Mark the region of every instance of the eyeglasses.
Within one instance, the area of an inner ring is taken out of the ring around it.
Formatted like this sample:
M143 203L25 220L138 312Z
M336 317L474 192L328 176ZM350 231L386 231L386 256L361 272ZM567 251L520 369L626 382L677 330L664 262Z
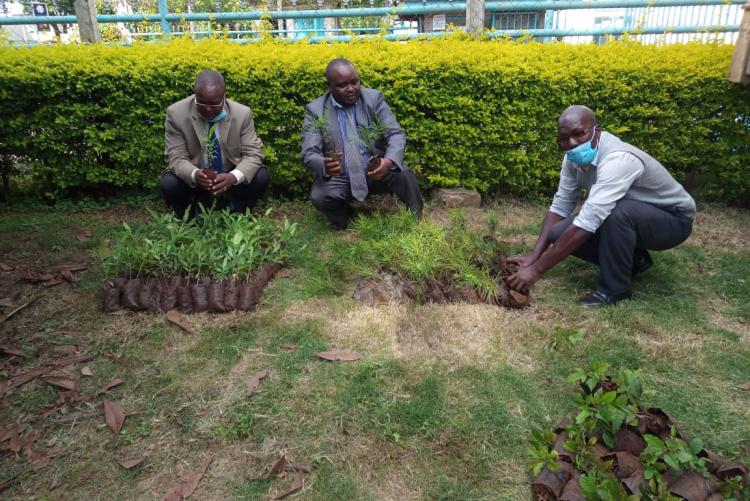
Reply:
M222 102L218 104L212 104L202 103L197 100L197 97L194 96L194 102L197 106L208 109L213 110L217 110L223 108L225 103L225 95L222 99Z
M573 139L580 141L588 135L590 131L594 130L597 126L593 126L586 129L574 131L571 135L557 135L556 140L557 144L561 147L569 143L570 140Z

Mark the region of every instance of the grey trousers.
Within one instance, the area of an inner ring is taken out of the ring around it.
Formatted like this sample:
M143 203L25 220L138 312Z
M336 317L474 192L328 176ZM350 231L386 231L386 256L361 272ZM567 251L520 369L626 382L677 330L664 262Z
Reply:
M688 238L692 230L693 219L675 212L671 212L643 202L621 199L596 232L573 255L599 266L600 270L597 289L609 295L626 293L630 291L631 283L631 273L635 259L648 250L666 250L677 246ZM552 242L557 241L565 229L572 224L575 214L553 225L550 235Z
M333 176L327 179L316 177L311 189L310 198L314 206L325 214L333 226L343 229L347 226L349 211L349 204L353 199L350 188L348 176ZM368 190L370 194L392 193L418 216L422 216L423 200L414 172L407 168L403 168L399 171L390 171L379 181L373 181L371 177L367 177Z

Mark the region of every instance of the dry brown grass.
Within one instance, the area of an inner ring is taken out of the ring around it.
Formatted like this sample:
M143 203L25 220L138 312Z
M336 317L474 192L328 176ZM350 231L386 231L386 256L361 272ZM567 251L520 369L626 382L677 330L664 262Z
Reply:
M747 211L714 205L707 205L702 207L695 217L693 232L688 241L707 250L733 251L750 249L750 239L747 234L750 227L750 215Z

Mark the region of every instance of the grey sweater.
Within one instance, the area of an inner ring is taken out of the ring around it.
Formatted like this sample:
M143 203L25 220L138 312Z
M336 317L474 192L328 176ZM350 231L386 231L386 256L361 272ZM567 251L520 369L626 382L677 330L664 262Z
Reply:
M597 155L585 173L578 165L567 160L567 156L563 159L559 186L549 210L563 217L568 217L575 207L583 187L587 190L588 196L573 224L589 232L595 232L608 216L620 199L626 199L640 201L691 218L695 215L696 208L694 200L687 192L669 173L663 165L645 152L621 140L610 133L601 132Z

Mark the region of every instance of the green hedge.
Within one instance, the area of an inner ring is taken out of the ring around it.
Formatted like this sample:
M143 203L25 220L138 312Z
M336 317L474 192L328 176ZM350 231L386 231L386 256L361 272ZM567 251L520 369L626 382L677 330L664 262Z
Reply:
M700 44L659 47L617 42L603 46L474 41L455 38L398 44L382 41L327 45L263 43L242 46L230 42L177 40L164 45L110 46L74 46L0 49L0 155L13 159L19 174L56 193L105 185L153 188L164 165L163 128L165 107L189 94L197 71L208 66L226 74L228 96L253 107L258 133L263 140L276 191L292 195L306 194L312 177L299 160L300 129L304 105L325 91L324 66L333 57L347 57L359 67L363 85L381 89L408 135L407 162L418 174L423 186L462 186L487 191L501 190L521 194L549 194L555 187L561 156L554 141L556 118L568 104L583 103L595 109L604 128L641 147L660 160L695 193L703 197L745 202L750 200L750 89L731 84L726 80L732 46Z

